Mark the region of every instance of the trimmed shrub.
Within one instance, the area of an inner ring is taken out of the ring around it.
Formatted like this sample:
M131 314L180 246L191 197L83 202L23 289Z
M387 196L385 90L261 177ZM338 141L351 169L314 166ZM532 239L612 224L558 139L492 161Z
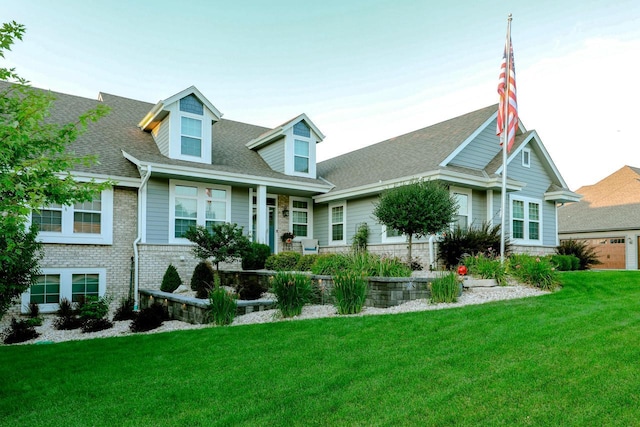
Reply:
M57 313L57 317L54 321L54 327L59 330L70 330L80 328L82 325L82 321L76 314L76 310L72 302L66 298L63 298L59 304L59 309Z
M339 314L356 314L360 312L365 302L368 290L368 283L366 279L363 275L353 271L339 272L333 276L334 286L333 284L332 294L335 298L338 311Z
M301 254L294 252L280 252L282 253L270 255L267 259L265 264L265 268L269 270L282 271L295 271L301 258Z
M500 241L500 225L496 225L492 226L487 223L483 223L481 227L475 227L472 225L467 228L456 228L451 232L445 234L442 240L438 244L438 254L439 258L444 264L447 269L451 269L463 262L464 255L476 255L482 253L492 256L499 255ZM508 240L505 244L505 252L509 253L510 250Z
M254 241L250 246L247 252L243 255L242 260L242 270L257 270L264 269L267 258L271 255L271 250L269 246L265 244L255 243Z
M520 254L514 255L509 258L509 267L510 273L516 277L519 281L544 290L552 290L559 286L559 280L553 263L548 258L542 257L535 257L528 255Z
M95 296L87 296L83 304L80 305L78 309L78 313L81 319L81 320L96 319L100 319L105 318L109 311L109 299L103 297L99 298Z
M163 321L168 318L165 308L160 303L155 303L150 306L141 310L131 324L129 329L133 332L143 332L155 329L162 325Z
M182 281L176 268L176 267L171 264L170 263L163 277L161 285L160 290L164 292L173 293L181 284L182 286Z
M315 254L307 254L309 255L305 255L301 256L297 265L296 268L297 271L311 271L311 267L316 261L319 255Z
M585 241L569 239L562 241L556 250L557 255L573 255L579 259L579 269L584 270L589 269L593 266L601 264L596 253L594 248Z
M451 272L435 279L431 283L431 303L451 303L456 302L460 291L460 283L456 274Z
M2 332L3 338L3 342L6 344L12 344L24 342L38 337L40 334L36 331L34 326L30 324L28 320L17 320L14 318L12 318L10 326Z
M311 301L313 292L311 278L303 274L297 274L286 272L278 272L274 277L272 283L272 289L277 298L277 306L284 317L292 317L301 314L303 306Z
M214 280L215 287L210 293L209 297L211 318L213 322L218 325L228 325L232 323L236 313L237 307L237 295L230 292L220 286L220 281L217 275Z
M36 303L30 303L28 307L29 312L28 315L28 319L26 319L27 323L31 326L41 326L43 322L43 318L39 315L39 305Z
M134 311L134 307L135 303L134 299L129 297L124 297L126 298L122 298L119 306L114 313L113 320L116 321L133 320L136 316L136 312Z
M241 284L237 285L235 290L239 298L243 300L255 300L260 298L263 293L267 291L267 287L261 284L261 281L256 278L256 280L244 280Z
M79 314L82 324L81 328L83 333L99 331L113 327L113 323L106 318L109 310L109 299L103 297L99 298L95 296L88 296L84 301L84 302L78 309Z
M208 297L208 294L213 285L214 278L214 274L213 269L210 263L203 261L198 264L195 268L192 276L190 285L192 290L196 291L196 297L203 299Z

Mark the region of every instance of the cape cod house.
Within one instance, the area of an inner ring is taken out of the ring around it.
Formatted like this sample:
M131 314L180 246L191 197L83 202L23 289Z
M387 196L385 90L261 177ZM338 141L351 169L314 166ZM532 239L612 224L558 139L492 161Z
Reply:
M370 230L368 246L371 251L402 255L406 252L405 238L377 223L372 214L373 204L382 190L416 179L436 179L446 183L459 201L458 223L462 226L499 221L502 164L501 149L495 135L497 106L491 106L322 162L316 162L316 147L325 137L305 113L271 129L224 119L220 111L195 87L191 87L154 104L102 93L94 100L58 93L50 119L70 123L81 113L102 103L111 107L111 114L95 123L69 148L79 155L96 154L100 163L72 171L78 179L114 180L117 184L90 202L68 206L47 206L31 217L38 224L45 251L39 283L23 296L23 306L33 301L41 304L42 311L54 310L60 298L77 299L79 295L112 295L116 300L141 288L157 288L169 263L177 267L183 280L188 281L197 262L183 233L190 225L230 222L239 224L253 240L268 244L275 253L286 249L279 238L284 232L294 232L293 249L300 250L300 241L316 239L321 252L347 250L358 225L366 223ZM576 194L570 191L535 131L527 131L521 122L515 144L508 158L508 235L515 250L541 253L550 252L558 243L557 208L560 203L579 200ZM417 244L414 250L425 266L435 260L428 238Z

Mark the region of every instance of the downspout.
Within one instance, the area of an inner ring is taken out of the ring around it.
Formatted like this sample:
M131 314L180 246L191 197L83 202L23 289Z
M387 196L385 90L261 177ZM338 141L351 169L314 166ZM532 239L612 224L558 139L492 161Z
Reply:
M436 237L435 234L433 234L429 236L429 264L430 270L435 270L435 252L434 254L435 249L434 242Z
M133 243L134 261L134 310L138 310L139 306L139 297L138 293L139 289L139 260L138 245L142 238L142 218L143 214L142 197L143 190L149 179L151 174L151 165L147 165L146 173L142 178L138 193L138 231L136 239Z

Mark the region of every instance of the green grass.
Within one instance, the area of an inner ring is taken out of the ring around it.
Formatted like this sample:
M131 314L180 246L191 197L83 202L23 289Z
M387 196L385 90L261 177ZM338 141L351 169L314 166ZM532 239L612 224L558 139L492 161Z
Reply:
M415 425L565 426L638 425L640 416L640 272L566 272L560 276L565 288L551 295L445 310L397 315L337 318L187 331L45 345L0 347L0 424L9 426L246 425Z

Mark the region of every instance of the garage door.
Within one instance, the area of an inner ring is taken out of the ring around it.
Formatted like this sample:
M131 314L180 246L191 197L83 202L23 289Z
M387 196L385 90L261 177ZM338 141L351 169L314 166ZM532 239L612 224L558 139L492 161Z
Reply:
M625 255L626 247L624 237L609 237L611 238L589 239L586 241L594 248L599 260L603 263L595 266L593 268L602 269L626 269Z

